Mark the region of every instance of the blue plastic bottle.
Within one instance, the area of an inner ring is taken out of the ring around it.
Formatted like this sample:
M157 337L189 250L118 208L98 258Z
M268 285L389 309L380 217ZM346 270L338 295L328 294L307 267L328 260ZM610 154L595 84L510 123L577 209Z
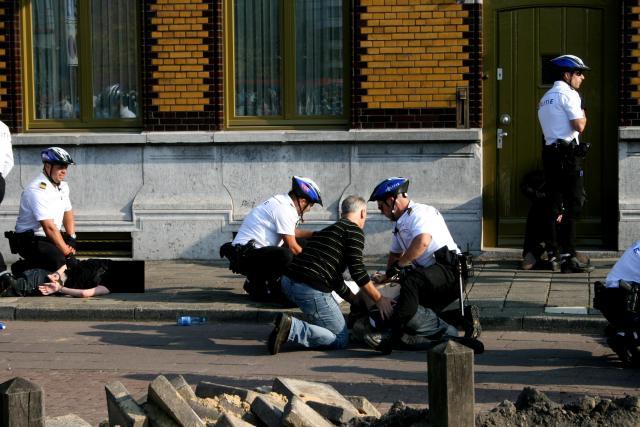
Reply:
M186 326L203 324L207 322L207 318L206 317L198 316L179 316L177 319L177 325L182 326Z
M0 323L0 330L2 330L6 329L6 324L1 322Z

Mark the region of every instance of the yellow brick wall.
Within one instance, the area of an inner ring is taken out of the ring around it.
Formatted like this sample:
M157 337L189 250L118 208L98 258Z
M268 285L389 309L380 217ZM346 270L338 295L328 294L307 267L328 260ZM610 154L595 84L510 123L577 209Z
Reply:
M151 62L153 83L150 91L156 95L152 100L152 105L157 107L160 112L200 112L205 110L205 105L210 103L210 99L206 93L210 88L205 81L210 75L210 60L205 54L210 48L208 41L209 33L206 29L209 20L205 15L211 2L203 0L157 0L149 6L153 16L150 21L152 26L151 36L152 44L151 50L152 54Z
M469 59L469 53L464 51L469 42L463 34L471 30L465 20L470 13L453 0L361 0L362 7L360 44L365 53L358 60L363 64L362 74L367 76L361 87L366 91L361 100L369 108L456 108L456 87L468 87L469 83L464 78L464 74L470 72L469 67L464 65L464 61Z
M636 104L640 104L640 6L631 7L631 13L634 18L631 20L630 25L629 33L631 52L631 57L636 61L631 63L631 67L629 75L630 83L630 97L634 100Z

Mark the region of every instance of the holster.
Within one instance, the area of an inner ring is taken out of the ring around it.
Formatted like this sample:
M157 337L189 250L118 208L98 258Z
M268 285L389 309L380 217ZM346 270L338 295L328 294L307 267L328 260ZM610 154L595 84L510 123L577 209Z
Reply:
M461 276L465 287L468 279L474 276L473 257L469 252L460 253L450 250L446 245L435 252L434 255L436 262L450 269L455 274L456 279Z

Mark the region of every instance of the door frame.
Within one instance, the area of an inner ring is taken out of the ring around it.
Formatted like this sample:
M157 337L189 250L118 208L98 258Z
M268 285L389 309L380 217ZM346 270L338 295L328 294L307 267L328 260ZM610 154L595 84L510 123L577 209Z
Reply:
M585 7L602 9L605 20L604 27L613 31L604 31L604 46L615 46L615 49L604 49L603 63L618 64L620 21L619 13L622 0L487 0L482 5L483 25L483 66L482 115L483 119L482 132L482 198L483 202L482 247L496 247L498 239L498 209L496 131L498 127L497 106L498 87L495 74L497 67L497 14L502 11L534 7ZM605 111L604 117L616 131L607 136L602 143L615 144L615 149L606 149L603 164L607 169L614 172L615 189L603 203L602 217L604 226L603 235L604 246L609 249L617 249L618 209L618 143L617 126L620 105L614 100L618 93L620 75L616 64L604 69L602 74L604 81L612 82L613 89L604 91L602 98L606 104L615 107Z

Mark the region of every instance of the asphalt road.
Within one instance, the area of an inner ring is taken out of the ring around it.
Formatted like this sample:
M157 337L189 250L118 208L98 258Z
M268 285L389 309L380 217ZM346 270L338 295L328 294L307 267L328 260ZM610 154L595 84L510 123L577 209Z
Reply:
M276 356L268 356L265 341L271 327L263 324L247 324L213 323L200 326L180 327L165 323L7 321L7 329L0 331L0 383L19 375L44 387L47 416L56 416L74 413L94 425L107 418L103 385L112 381L121 381L137 399L144 395L149 382L159 374L181 373L192 386L203 380L247 387L270 384L275 376L287 376L330 383L345 395L364 395L383 412L399 399L412 406L423 407L428 402L426 354L414 352L395 352L388 356L380 356L366 349L355 348L332 352L308 351L286 351ZM534 386L557 401L565 402L586 394L608 397L640 394L640 370L623 369L599 336L521 332L487 332L481 336L488 351L476 357L476 410L488 410L506 398L514 401L524 386Z

